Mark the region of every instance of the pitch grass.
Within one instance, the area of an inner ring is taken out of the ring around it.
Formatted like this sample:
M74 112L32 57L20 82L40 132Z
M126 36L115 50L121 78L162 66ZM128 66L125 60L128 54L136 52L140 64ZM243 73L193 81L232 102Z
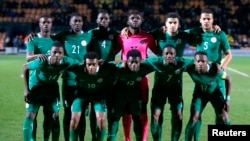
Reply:
M23 98L24 89L23 80L20 76L22 72L22 66L25 61L25 55L0 55L0 121L0 141L23 141L22 133L22 129L23 121L25 114L25 104ZM250 88L249 82L250 78L228 70L227 72L231 75L233 82L231 97L231 103L230 116L232 124L250 124L250 119L249 121L250 114L249 110ZM191 99L193 83L192 82L188 75L184 73L184 107L183 127L182 132L181 139L179 140L184 140L184 131L187 121L189 117L189 108ZM207 124L214 124L214 112L210 104L208 104L202 116L203 121L200 140L205 141L207 140ZM250 75L249 57L234 57L229 66L229 67ZM164 118L163 139L166 140L170 140L170 116L169 105L165 105ZM42 109L41 107L38 117L38 122L37 141L41 141L43 132L42 129ZM118 133L117 141L123 141L123 130L121 124ZM87 130L85 140L90 141L91 137L89 129L88 122L87 123ZM60 120L62 124L63 108L61 108L60 115ZM153 74L150 74L150 85L153 84ZM63 131L61 127L60 141L63 141ZM148 132L148 141L152 141L150 130ZM134 135L135 134L131 133L132 138L134 141ZM150 90L152 89L152 85L151 85ZM148 107L149 110L149 104Z

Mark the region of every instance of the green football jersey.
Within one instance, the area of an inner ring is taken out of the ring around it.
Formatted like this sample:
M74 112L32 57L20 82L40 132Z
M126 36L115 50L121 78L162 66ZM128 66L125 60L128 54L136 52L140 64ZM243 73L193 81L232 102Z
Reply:
M33 86L37 85L41 85L53 83L56 83L59 77L64 70L73 65L79 63L79 61L66 56L64 57L63 57L59 65L52 65L47 61L42 61L38 59L28 62L28 64L29 70L33 70L33 72L30 77L29 82L29 86L30 90ZM48 59L50 58L49 56Z
M138 72L131 72L128 68L124 68L123 70L123 68L117 69L119 70L115 73L114 74L116 77L117 78L116 83L119 83L119 85L125 88L133 88L138 86L142 78L146 75L154 71L154 68L150 65L146 63L141 63L140 68ZM121 66L121 62L120 64L117 64L117 67L119 68Z
M33 54L48 54L48 55L50 54L50 50L52 45L54 41L50 38L46 38L42 37L38 34L38 36L35 36L33 40L27 42L27 52L31 51L35 53Z
M91 35L90 33L86 33L82 32L81 34L76 34L70 31L64 31L57 34L51 36L53 40L57 40L62 42L64 45L65 51L65 55L72 58L77 60L82 61L84 60L84 55L85 55L87 51L87 47L89 44L91 39ZM63 77L69 79L75 79L75 74L71 72L67 72L65 73L64 73Z
M178 34L177 34L173 36L166 32L166 33L161 32L163 31L157 30L155 30L151 31L152 36L153 36L157 43L157 48L158 48L157 52L160 57L162 54L163 48L164 50L165 45L170 44L171 44L175 47L176 51L176 55L177 57L181 57L183 56L186 45L187 44L193 44L194 40L192 36L191 37L189 33L182 31L178 31Z
M106 30L101 30L98 28L96 28L91 30L88 32L92 34L92 39L90 44L88 47L88 51L92 51L97 53L99 55L100 59L102 59L106 61L111 61L115 60L115 46L116 36L117 36L119 32L115 30L110 29Z
M164 58L161 56L153 58L148 58L144 60L144 62L150 64L155 70L154 82L155 84L164 86L169 87L174 86L172 85L182 84L182 73L177 73L177 75L175 71L178 69L183 68L191 64L193 64L193 62L191 59L187 59L176 57L176 64L164 64Z
M195 84L195 89L199 90L200 91L204 94L210 94L214 92L216 88L219 88L220 86L219 80L221 79L225 79L226 75L226 73L225 72L221 70L220 73L217 73L217 69L218 69L216 65L214 64L209 64L209 68L207 73L198 73L195 68L195 65L188 66L186 70Z
M186 31L188 32L193 36L195 36L196 44L196 50L199 51L206 51L208 55L208 60L212 62L218 63L220 64L223 57L223 52L228 51L226 50L230 49L230 45L229 43L226 35L225 32L221 31L218 33L213 32L215 31L210 31L204 32L201 27L197 27L199 28L194 28Z
M76 74L78 83L78 86L84 90L84 92L92 93L99 92L102 90L104 90L107 83L112 76L113 73L115 72L116 68L115 64L109 64L105 63L105 64L99 66L98 71L93 75L89 75L85 66L85 64L79 65L75 65L69 68L69 72L70 71Z

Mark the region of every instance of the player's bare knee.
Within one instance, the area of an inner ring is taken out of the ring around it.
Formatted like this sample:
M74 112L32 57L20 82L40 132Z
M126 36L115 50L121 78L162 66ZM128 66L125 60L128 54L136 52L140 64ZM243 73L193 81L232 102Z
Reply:
M159 121L159 117L161 113L161 110L157 109L159 110L155 110L153 116L153 121L156 123L160 122Z
M98 125L100 125L99 129L102 130L106 128L106 120L105 119L101 119L99 120L100 124Z
M175 113L174 114L174 119L182 120L183 119L183 115L181 110L180 110Z
M72 112L72 115L70 123L70 129L76 130L77 129L80 118L81 117L77 114L73 114Z
M199 118L199 114L195 114L192 118L192 123L196 123L197 122Z
M26 115L27 118L32 118L33 120L36 116L36 113L32 112L27 112Z
M153 117L153 121L154 123L158 123L159 121L159 115L155 115L154 113Z
M76 130L78 126L77 121L77 119L72 118L70 122L70 129Z

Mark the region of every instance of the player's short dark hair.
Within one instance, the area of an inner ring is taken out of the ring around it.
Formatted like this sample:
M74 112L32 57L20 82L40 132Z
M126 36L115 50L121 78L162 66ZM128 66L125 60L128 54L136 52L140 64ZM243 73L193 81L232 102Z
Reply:
M52 45L52 47L56 47L63 48L63 44L59 41L54 41Z
M137 10L133 10L128 13L128 18L132 15L134 14L139 15L142 17L143 17L143 14Z
M42 14L39 18L39 19L44 18L51 18L53 17L47 14Z
M206 9L202 9L201 14L204 13L208 13L213 15L213 11L211 9L205 8Z
M70 15L70 20L74 17L79 17L83 18L81 14L77 12L75 12Z
M169 13L168 12L166 16L166 20L169 18L178 18L179 21L180 19L180 17L178 13L176 12L170 12Z
M97 16L98 15L102 13L110 14L109 13L107 10L103 9L99 9L98 12Z
M87 52L84 56L84 60L89 59L98 59L99 61L99 55L95 52Z
M165 48L170 47L175 49L175 46L172 44L167 44L163 47Z
M195 52L194 56L199 55L203 55L207 56L207 53L204 51L199 51Z
M128 51L126 56L128 60L129 57L138 57L142 58L141 53L139 50L135 49L132 49Z

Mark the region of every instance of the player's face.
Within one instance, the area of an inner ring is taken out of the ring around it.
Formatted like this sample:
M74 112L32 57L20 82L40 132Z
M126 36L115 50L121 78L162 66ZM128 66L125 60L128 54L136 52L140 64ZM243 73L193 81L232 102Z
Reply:
M176 52L174 48L170 47L166 47L166 49L165 47L162 53L166 64L170 64L175 63Z
M109 14L107 13L100 13L98 16L96 21L100 28L101 27L108 28L110 20Z
M129 69L133 72L135 72L139 71L141 59L140 57L133 57L129 56L131 57L127 58L127 65Z
M86 58L85 62L86 68L89 74L92 75L96 73L97 71L98 65L99 67L98 59L92 59Z
M59 47L53 46L51 49L50 53L51 59L54 61L52 61L54 65L56 65L60 64L60 62L63 56L64 56L64 52L63 47Z
M167 18L166 22L165 23L165 24L167 28L167 32L172 33L174 33L178 31L179 23L179 19L177 18Z
M44 17L45 18L40 18L39 21L39 26L41 31L45 33L47 33L51 31L52 25L52 18L48 18Z
M140 28L142 23L142 19L141 15L137 14L131 14L128 18L128 23L127 21L128 26L134 29L136 29Z
M80 16L74 16L70 19L70 23L69 23L72 30L76 33L80 33L82 31L83 21L82 17Z
M212 30L213 29L212 25L213 27L213 14L209 13L202 13L200 18L200 22L203 29L206 30Z
M196 69L199 73L203 73L207 72L208 59L206 55L197 54L194 59L194 62Z

